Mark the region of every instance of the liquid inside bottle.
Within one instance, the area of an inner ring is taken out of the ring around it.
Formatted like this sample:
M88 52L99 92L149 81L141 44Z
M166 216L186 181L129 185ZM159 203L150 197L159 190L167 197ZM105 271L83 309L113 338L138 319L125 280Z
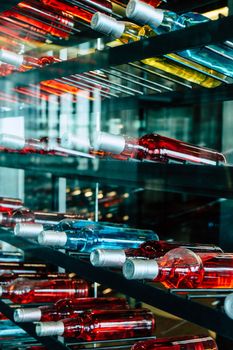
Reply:
M128 279L147 279L152 280L155 282L160 282L168 288L210 288L232 288L233 284L233 255L226 253L213 254L207 253L197 253L185 248L176 248L171 250L162 257L155 260L150 260L130 259L126 261L123 267L124 276Z
M106 152L114 158L121 159L127 159L132 158L140 160L143 160L166 163L171 162L198 164L215 165L224 164L226 161L224 155L208 148L200 147L178 140L155 134L147 134L138 139L127 137L129 136L114 135L102 132L97 132L93 138L93 147L94 149Z
M24 279L17 279L13 282L5 286L1 286L1 298L5 299L9 299L14 302L24 304L33 302L36 303L40 303L53 302L63 298L75 298L84 297L88 296L88 291L89 287L86 281L80 280L65 279L59 280L42 280L36 281Z
M75 319L66 319L62 321L54 322L42 322L37 324L36 329L37 335L41 336L52 335L63 335L64 337L71 338L81 339L86 341L103 340L138 337L142 337L151 336L155 322L153 314L148 309L134 309L132 310L97 310L86 312Z
M131 350L188 350L218 350L217 344L214 339L209 336L199 335L192 335L188 336L181 336L169 338L160 338L147 340L138 342L132 346Z
M97 248L105 248L116 249L130 247L134 248L139 246L143 241L150 239L158 239L157 234L151 230L142 230L131 228L127 228L101 224L99 222L82 229L74 229L62 231L43 231L38 236L38 242L43 245L47 245L59 247L64 247L71 250L85 252L87 253Z
M93 266L99 266L118 267L122 267L127 258L153 259L157 258L162 256L170 250L179 247L184 247L191 250L195 252L210 253L221 253L222 249L214 245L202 244L195 243L173 242L168 242L158 240L160 241L147 241L143 243L137 248L132 248L124 250L118 250L98 249L93 251L90 256L90 260Z
M48 306L41 306L37 308L28 308L24 309L22 308L14 310L14 318L16 322L30 322L43 321L41 322L50 321L56 321L61 320L67 318L75 318L85 310L94 309L108 310L109 309L128 309L129 307L125 298L80 298L78 299L64 299L57 301L54 305Z

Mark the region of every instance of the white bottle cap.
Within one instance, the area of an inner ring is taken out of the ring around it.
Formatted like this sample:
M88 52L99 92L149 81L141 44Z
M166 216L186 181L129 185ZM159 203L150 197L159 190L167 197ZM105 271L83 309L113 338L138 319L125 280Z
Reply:
M40 321L41 319L42 313L40 309L38 308L19 308L14 311L14 321L17 322L33 322Z
M109 16L99 12L96 12L92 18L91 23L91 28L106 35L115 37L116 38L120 38L124 32L125 28L125 26L123 22L119 22L115 19Z
M25 139L21 137L15 135L7 134L0 134L0 146L3 147L11 149L21 150L22 149L25 147Z
M102 266L109 267L122 267L126 259L126 255L124 251L125 250L101 249L97 249L90 253L90 261L93 266L99 266L104 267Z
M46 230L41 232L40 232L38 236L38 242L40 245L51 246L60 247L64 247L67 241L67 235L65 232L61 231Z
M59 321L57 322L39 322L36 326L36 334L39 336L55 336L55 335L59 336L63 335L64 331L64 326L63 322Z
M123 274L125 278L130 279L145 279L152 280L156 278L158 274L159 271L157 262L154 260L131 259L130 259L127 259L123 266Z
M4 49L0 49L0 61L14 66L19 67L23 64L24 59L23 55L12 52Z
M88 153L90 150L90 142L88 138L89 137L80 137L72 135L68 133L66 133L62 135L61 140L61 146L65 148L69 148L70 149Z
M148 24L153 24L154 27L157 27L162 23L164 15L164 11L160 9L154 8L154 7L143 2L138 0L130 0L126 8L126 16L129 18L134 20L139 23L143 25Z
M40 232L44 231L42 230L44 229L42 224L32 223L17 223L14 228L14 235L17 236L29 238L37 238Z
M2 296L3 292L3 288L4 287L0 286L0 298Z
M2 223L4 216L1 212L0 215L0 225Z
M233 319L233 293L229 294L225 299L224 304L224 308L225 312L228 316L229 317L232 319Z
M94 150L100 150L113 153L115 154L119 154L124 150L125 146L125 140L123 136L119 135L115 135L104 132L95 132L93 136L92 147L93 145Z

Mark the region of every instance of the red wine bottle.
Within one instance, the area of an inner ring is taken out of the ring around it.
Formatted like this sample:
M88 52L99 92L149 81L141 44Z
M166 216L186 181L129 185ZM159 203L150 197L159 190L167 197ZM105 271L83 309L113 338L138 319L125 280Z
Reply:
M0 197L0 211L3 212L10 212L15 209L18 209L23 206L23 203L21 199L16 198Z
M43 321L41 322L50 321L58 321L67 318L76 318L81 313L85 310L94 309L110 309L114 310L119 309L128 309L129 307L125 298L95 298L89 297L91 298L68 299L64 299L57 301L54 305L42 306L35 308L19 308L14 311L14 320L17 322L32 322Z
M89 341L106 340L123 338L142 337L151 336L155 322L153 314L148 309L134 309L130 310L94 310L85 312L75 319L69 319L69 318L56 322L39 322L36 327L37 336L60 335L69 338L81 339L85 341Z
M195 252L211 253L221 253L222 249L219 247L212 244L186 243L182 242L152 241L146 241L139 246L139 248L132 248L125 250L97 249L91 252L90 258L91 264L95 266L116 267L122 267L127 258L153 259L157 258L162 256L170 250L179 247L184 247L191 250Z
M93 138L92 144L94 151L101 151L105 152L107 156L123 160L133 158L133 159L159 162L166 163L171 162L213 165L224 164L226 161L224 155L213 150L204 147L200 147L181 141L156 134L148 134L138 138L139 139L126 136L107 134L109 133L99 132Z
M171 250L162 257L158 259L147 260L135 259L127 259L123 266L123 274L128 279L146 279L161 283L168 288L210 288L233 288L233 254L229 253L209 254L211 253L197 253L185 248L176 248Z
M199 335L189 335L185 336L181 336L169 338L163 338L151 339L143 341L138 342L132 346L131 350L218 350L217 344L214 339L209 336Z
M1 298L5 299L9 299L14 302L17 303L25 304L33 302L36 303L40 303L53 302L66 297L73 298L85 297L88 296L88 291L89 287L87 283L83 280L61 279L63 280L37 280L17 279L13 282L5 286L0 286L0 292Z
M35 281L33 280L61 279L65 279L74 278L77 276L74 274L65 273L49 272L33 272L25 270L26 271L16 270L11 270L1 271L0 269L0 285L2 286L13 282L14 280L19 279L29 279Z

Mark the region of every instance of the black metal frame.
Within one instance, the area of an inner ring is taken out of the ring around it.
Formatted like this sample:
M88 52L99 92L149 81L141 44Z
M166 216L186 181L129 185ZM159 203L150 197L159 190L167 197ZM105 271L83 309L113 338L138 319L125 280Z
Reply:
M31 257L39 256L44 260L64 268L69 272L75 272L82 278L100 283L117 290L127 295L160 309L197 324L208 329L210 329L222 336L233 340L233 336L232 332L233 322L228 316L219 310L210 308L205 305L195 302L169 292L169 290L163 290L158 288L151 284L135 281L126 280L121 274L110 270L94 267L90 265L90 263L76 257L72 257L57 250L40 246L24 239L18 238L9 233L4 229L0 229L1 240L20 248L25 252L26 256ZM0 302L0 312L2 306Z
M215 166L195 165L163 164L147 162L107 160L102 159L98 160L98 168L93 170L93 166L86 170L78 170L79 159L76 157L68 157L50 156L35 154L20 154L0 153L0 166L21 169L46 173L50 173L58 177L77 178L92 182L98 182L104 184L114 184L132 187L142 186L146 189L160 191L165 191L198 195L221 198L233 198L233 167L228 165L224 166ZM208 179L208 181L203 181L203 179Z
M23 85L28 85L28 82L39 83L45 80L60 78L74 74L78 74L99 69L106 68L110 66L115 66L144 59L150 57L163 55L169 53L176 52L196 47L220 42L229 39L233 36L233 16L229 16L215 21L206 22L192 27L160 35L126 45L113 48L108 48L93 54L83 56L54 64L38 69L31 70L21 73L16 73L0 79L0 88L4 89L5 83L9 83L9 78L12 84Z

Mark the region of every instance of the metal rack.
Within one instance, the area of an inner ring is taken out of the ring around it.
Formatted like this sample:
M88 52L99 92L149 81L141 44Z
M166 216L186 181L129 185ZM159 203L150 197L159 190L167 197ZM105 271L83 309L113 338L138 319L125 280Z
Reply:
M11 244L24 250L26 257L39 256L44 260L48 262L64 268L70 272L76 272L82 278L100 283L139 300L153 306L206 328L213 330L222 336L232 340L233 336L232 332L233 322L228 316L221 311L207 306L174 293L167 290L160 289L153 284L127 280L119 273L111 270L99 268L91 266L89 262L76 257L72 257L57 250L49 248L45 248L21 238L17 238L10 232L5 229L0 229L1 240ZM2 311L1 305L0 303L0 311Z
M150 190L165 191L181 193L188 193L198 195L205 195L210 197L223 198L233 198L233 167L228 165L215 167L213 172L213 166L197 165L161 164L157 163L130 161L125 161L97 159L95 167L91 167L86 170L78 170L79 158L75 157L60 157L35 154L20 154L0 153L0 165L6 167L42 172L48 172L58 177L77 178L92 182L98 182L104 184L112 184L128 186L132 188L139 187ZM203 178L208 178L208 181L202 181ZM218 178L218 182L216 184L216 178Z
M183 50L219 42L232 38L233 16L229 16L215 21L211 21L203 23L184 29L160 35L126 45L112 48L108 48L91 54L53 64L39 69L35 69L20 73L11 74L10 77L0 78L0 87L2 91L10 81L18 86L27 86L29 81L37 84L43 81L48 80L57 79L74 75L121 65L141 60L150 57L154 57ZM190 43L190 37L192 37L192 41Z

